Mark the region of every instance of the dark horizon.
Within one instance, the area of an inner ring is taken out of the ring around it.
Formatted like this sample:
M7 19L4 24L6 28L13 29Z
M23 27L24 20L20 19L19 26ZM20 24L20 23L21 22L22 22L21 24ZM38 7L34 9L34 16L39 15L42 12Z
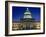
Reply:
M13 6L12 9L12 20L15 21L20 21L20 18L23 18L24 14L24 13L26 10L28 8L32 15L32 16L35 20L36 21L40 21L40 8L36 7L19 7Z

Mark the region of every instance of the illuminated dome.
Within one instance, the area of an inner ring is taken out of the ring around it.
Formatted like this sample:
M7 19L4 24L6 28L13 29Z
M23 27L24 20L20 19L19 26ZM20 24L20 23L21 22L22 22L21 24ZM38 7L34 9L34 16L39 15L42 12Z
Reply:
M32 18L31 13L27 7L26 13L25 11L24 16L24 18Z

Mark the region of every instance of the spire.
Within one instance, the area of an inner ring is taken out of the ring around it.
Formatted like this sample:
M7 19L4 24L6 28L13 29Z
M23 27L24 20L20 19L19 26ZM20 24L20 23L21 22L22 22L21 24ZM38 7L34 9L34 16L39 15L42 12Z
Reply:
M29 11L28 7L26 11Z
M27 10L28 12L28 7Z

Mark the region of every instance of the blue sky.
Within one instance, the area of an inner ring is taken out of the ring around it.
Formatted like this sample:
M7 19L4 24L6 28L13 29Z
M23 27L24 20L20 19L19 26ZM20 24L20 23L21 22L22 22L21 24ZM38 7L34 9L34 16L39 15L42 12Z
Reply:
M24 13L26 10L28 8L31 13L32 17L37 21L40 21L40 8L36 7L20 7L13 6L12 9L12 17L13 21L19 21L21 17L22 19L24 17Z

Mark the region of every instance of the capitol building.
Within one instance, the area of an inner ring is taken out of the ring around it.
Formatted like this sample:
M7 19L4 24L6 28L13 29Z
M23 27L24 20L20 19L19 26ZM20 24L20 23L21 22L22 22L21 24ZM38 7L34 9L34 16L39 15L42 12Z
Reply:
M22 17L20 20L21 21L13 21L12 24L12 28L13 32L15 30L31 30L35 29L36 30L40 29L40 21L35 21L35 19L33 18L31 13L28 8L27 9L24 13L23 19Z

